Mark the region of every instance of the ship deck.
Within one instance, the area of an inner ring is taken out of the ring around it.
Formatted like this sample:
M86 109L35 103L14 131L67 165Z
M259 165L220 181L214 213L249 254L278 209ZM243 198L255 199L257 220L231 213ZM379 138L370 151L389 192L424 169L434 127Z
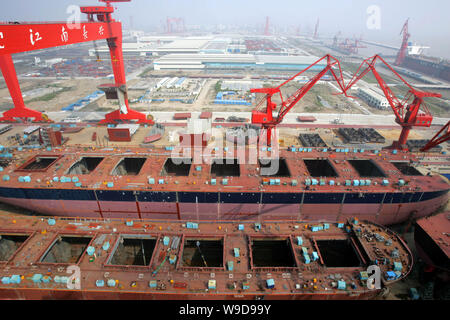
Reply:
M289 299L363 299L375 296L381 290L371 290L366 287L367 267L376 261L381 270L382 287L388 286L410 274L413 263L411 252L402 240L388 229L368 222L352 220L341 224L310 224L299 222L206 222L166 222L146 220L45 218L30 216L0 217L0 280L0 297L14 299L128 299L240 299L244 298ZM79 269L80 287L68 289L66 277L71 277L70 268ZM394 278L387 278L387 272L393 275L394 269L398 272Z
M213 149L199 156L199 152L182 151L174 157L173 152L162 149L133 147L125 148L105 148L99 149L80 146L55 147L50 151L43 149L18 151L14 152L12 164L3 169L2 176L8 176L8 180L3 179L1 186L11 188L81 189L181 191L220 192L234 191L283 193L304 191L333 193L352 192L396 192L449 190L448 183L438 176L425 176L417 172L414 167L419 161L415 155L407 152L399 152L395 155L391 151L355 150L335 150L320 148L299 148L279 150L279 170L277 174L263 176L262 171L263 167L256 157L266 158L274 156L273 152L262 151L258 154L252 152L253 148L246 148L243 152L235 154L231 151L217 152ZM71 169L79 160L97 158L99 163L92 164L93 169L86 173ZM192 159L193 164L183 165L169 163L168 158ZM214 159L224 159L222 164L211 164ZM225 159L234 159L233 163L227 164ZM393 163L400 163L401 169ZM29 177L25 181L19 177Z
M416 222L421 228L440 249L445 254L447 259L450 259L450 244L449 240L450 234L450 212L446 212L421 219Z

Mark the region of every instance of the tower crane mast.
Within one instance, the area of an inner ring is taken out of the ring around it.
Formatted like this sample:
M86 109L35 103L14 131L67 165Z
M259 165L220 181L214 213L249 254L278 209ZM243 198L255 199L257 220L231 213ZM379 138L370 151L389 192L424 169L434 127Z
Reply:
M390 105L395 115L395 121L402 127L402 131L398 141L395 141L391 147L396 149L407 150L406 144L409 133L413 126L430 127L432 122L433 118L424 101L425 97L441 97L441 94L421 91L414 88L405 80L382 58L378 54L372 57L364 60L345 89L347 91L367 74L370 70L375 77L379 85ZM408 87L408 92L403 99L399 99L380 75L374 66L380 60L396 77Z
M328 71L330 72L338 84L343 93L346 95L342 72L339 61L330 55L326 55L305 69L299 72L278 86L273 88L262 88L250 89L251 93L261 93L265 94L265 98L260 101L252 112L252 124L261 124L267 135L267 145L271 145L272 130L280 123L282 122L284 117ZM283 98L281 88L302 74L315 67L325 59L327 63L326 66L315 76L285 100ZM273 112L277 107L276 103L272 101L274 95L279 95L281 99L280 109L278 110L278 114L274 115ZM339 75L336 75L334 68L338 66ZM265 111L263 103L265 99L266 103Z

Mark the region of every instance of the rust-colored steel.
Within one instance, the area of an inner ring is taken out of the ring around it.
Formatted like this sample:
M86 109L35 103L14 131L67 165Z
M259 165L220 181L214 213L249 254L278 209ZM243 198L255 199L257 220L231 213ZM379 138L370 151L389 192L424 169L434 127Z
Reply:
M367 299L375 297L392 284L408 276L413 266L412 254L402 239L390 230L372 223L350 219L341 225L322 222L313 225L299 221L285 221L256 223L231 221L201 222L179 221L175 222L134 219L45 218L29 216L1 216L0 221L0 235L11 242L19 236L20 240L8 253L7 258L0 262L0 298L5 299L222 299L337 299L342 300ZM276 245L264 244L264 250L260 251L252 245L256 241L274 241L293 257L290 263L281 265L270 256L278 254ZM326 248L316 244L322 241L358 247L350 254L340 250L340 260L332 259ZM363 274L376 259L380 270L380 288L372 289L367 288L367 275ZM56 249L57 246L70 247L70 256ZM209 241L213 241L216 254L206 249ZM204 263L193 262L194 256L202 254ZM393 275L394 268L398 271L394 278L387 278L387 272ZM274 280L274 287L268 286L268 279ZM377 237L383 237L385 241L378 241Z

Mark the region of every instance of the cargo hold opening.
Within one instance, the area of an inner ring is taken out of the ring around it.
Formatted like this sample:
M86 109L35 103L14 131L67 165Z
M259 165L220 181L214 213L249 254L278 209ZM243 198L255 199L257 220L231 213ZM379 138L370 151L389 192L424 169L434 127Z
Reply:
M40 261L44 263L64 263L77 264L90 242L92 238L90 237L64 236L60 236L51 246Z
M415 168L410 165L406 162L391 162L397 169L405 175L410 176L423 176L423 174L421 173Z
M112 175L138 175L140 172L146 160L146 158L123 158L117 165L112 172Z
M296 267L296 264L291 245L289 239L256 240L252 238L251 244L253 267Z
M211 167L211 175L217 177L240 176L240 166L237 159L213 159Z
M168 158L165 163L161 171L161 176L189 176L190 171L192 163L192 159L188 158Z
M316 242L321 256L326 267L359 267L361 263L357 253L353 246L349 240L344 239L342 240L317 240Z
M120 237L119 242L116 248L113 253L111 258L108 264L113 265L122 265L145 266L149 266L156 244L156 240L157 239L143 236L141 237L138 236L134 237L128 236L130 237Z
M102 157L84 157L80 159L80 160L73 164L71 168L69 169L68 174L75 174L79 175L84 174L88 174L93 171L94 171L104 158Z
M386 176L382 170L371 160L348 160L348 161L354 169L358 172L359 176L365 178L386 177Z
M19 168L19 170L36 171L44 171L49 168L57 159L58 161L58 157L37 156L30 162L24 166Z
M283 157L278 159L260 159L258 160L260 167L260 174L261 176L284 177L291 177L291 174L286 161Z
M305 159L303 160L309 172L311 177L338 177L336 170L333 167L329 161L330 160L324 159L325 160L317 159Z
M218 268L223 267L223 239L191 239L185 239L184 247L182 255L182 259L181 266L184 267L208 267L206 268L217 267Z
M22 244L27 240L29 236L27 235L7 235L1 234L0 237L0 261L8 261Z

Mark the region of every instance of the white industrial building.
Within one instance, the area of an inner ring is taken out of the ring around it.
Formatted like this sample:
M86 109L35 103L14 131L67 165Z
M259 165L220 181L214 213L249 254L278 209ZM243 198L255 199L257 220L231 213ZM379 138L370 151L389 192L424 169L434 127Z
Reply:
M151 56L160 56L173 53L198 53L205 47L207 47L212 38L208 37L203 38L187 38L165 37L140 37L137 42L130 43L126 42L123 43L123 52L124 56L130 55ZM106 46L101 46L97 51L100 55L109 55L109 48ZM96 55L96 49L89 49L89 56L94 56Z
M357 96L364 100L369 106L374 107L380 109L386 109L389 107L389 103L387 99L384 96L377 92L371 89L367 88L363 88L359 87L357 92Z
M147 43L134 42L132 43L122 43L123 51L123 56L151 56L157 47L153 44ZM108 46L102 46L96 49L94 48L89 50L89 56L95 57L97 53L102 56L109 56L110 52Z
M154 61L154 70L187 69L238 69L271 70L280 70L299 71L308 67L319 59L314 56L286 56L264 55L240 54L168 54ZM310 69L313 71L323 69L326 63L325 60Z

